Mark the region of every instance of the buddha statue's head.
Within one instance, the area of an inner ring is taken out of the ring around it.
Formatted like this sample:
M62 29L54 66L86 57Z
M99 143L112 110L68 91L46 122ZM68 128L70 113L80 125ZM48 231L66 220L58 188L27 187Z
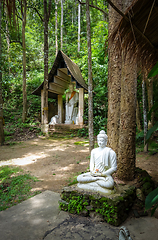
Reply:
M99 147L103 148L106 147L106 143L107 145L108 138L104 130L101 130L97 136L97 140Z
M69 88L70 92L73 92L74 90L74 84L72 82L70 85L69 83Z

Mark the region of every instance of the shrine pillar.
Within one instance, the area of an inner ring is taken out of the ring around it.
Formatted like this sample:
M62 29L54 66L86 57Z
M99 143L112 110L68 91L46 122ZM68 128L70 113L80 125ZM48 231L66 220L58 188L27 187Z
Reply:
M78 118L78 125L82 126L83 125L83 121L84 109L84 88L79 88L79 103Z
M63 123L63 102L62 95L58 95L58 111L59 123Z

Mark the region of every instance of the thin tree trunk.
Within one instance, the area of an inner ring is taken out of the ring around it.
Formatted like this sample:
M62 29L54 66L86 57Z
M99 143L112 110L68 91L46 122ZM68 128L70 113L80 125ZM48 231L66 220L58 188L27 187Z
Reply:
M120 119L120 108L121 88L121 68L122 60L121 55L116 54L115 49L115 42L113 42L109 41L108 47L109 51L108 54L109 58L108 69L108 119L107 126L108 144L116 153L118 156L119 129ZM114 28L118 22L121 18L121 17L110 5L109 7L109 35L112 33ZM121 11L122 9L122 0L114 0L113 2Z
M56 49L56 56L58 52L58 38L57 33L58 35L57 31L58 25L57 12L57 8L58 0L55 0L55 35Z
M123 180L127 180L129 181L134 179L135 171L135 154L136 150L135 147L136 125L136 110L137 88L137 63L136 56L132 58L128 52L127 51L126 55L124 51L124 59L122 59L122 67L121 90L121 94L120 117L120 122L119 137L118 160L118 166L117 175L119 179Z
M0 0L0 145L3 145L4 141L4 130L3 125L4 121L3 116L3 106L2 91L2 46L1 31L1 23L2 11L1 13L2 9L2 0Z
M7 53L8 63L10 60L10 46L9 31L8 24L7 13L7 9L5 9L6 17L6 33L5 33L7 44ZM10 65L8 66L9 74L10 76Z
M44 0L44 78L43 95L44 106L43 111L43 125L44 125L42 130L43 130L44 133L48 134L48 20L49 22L48 18L47 5L47 0Z
M147 78L146 81L147 90L148 98L148 111L150 111L153 105L153 79L155 78ZM151 116L151 120L148 121L148 129L152 128L153 127L154 119L154 112L152 112Z
M80 37L81 27L80 23L81 13L81 6L79 2L78 7L78 52L80 52Z
M63 47L63 0L61 0L61 51Z
M139 105L138 99L137 100L136 114L136 122L139 133L140 132L142 131L141 122L140 110Z
M21 13L22 15L22 39L23 55L23 108L22 119L23 123L25 122L27 115L27 101L26 84L26 53L25 38L25 34L26 18L26 0L22 1Z
M89 136L89 151L91 151L94 147L94 140L93 123L93 86L92 71L92 67L91 50L91 37L90 20L89 2L89 0L86 0L86 11L87 29L87 37L88 55L88 114Z
M142 89L143 106L143 114L144 128L144 152L147 152L148 150L148 144L146 144L145 138L147 133L148 127L147 120L147 116L146 103L145 88L145 74L143 74Z

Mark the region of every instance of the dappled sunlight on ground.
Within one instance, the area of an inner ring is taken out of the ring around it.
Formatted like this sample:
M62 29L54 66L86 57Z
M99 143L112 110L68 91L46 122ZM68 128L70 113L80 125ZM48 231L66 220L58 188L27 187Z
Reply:
M37 177L40 181L34 183L33 189L38 191L49 190L60 192L63 186L66 186L70 180L75 178L73 177L79 174L77 173L85 172L89 165L89 151L88 147L79 144L79 145L74 144L76 141L83 140L78 138L62 140L41 138L37 139L29 140L25 142L21 142L20 144L16 144L12 146L2 146L0 156L0 166L7 165L20 166L24 171L29 173Z
M35 154L33 154L29 153L28 155L21 158L14 158L7 161L0 161L0 166L9 165L14 165L21 166L36 163L34 162L38 161L36 160L41 158L41 154L42 154L42 158L44 158L48 157L48 154L44 154L44 152L43 152L39 153L39 155Z

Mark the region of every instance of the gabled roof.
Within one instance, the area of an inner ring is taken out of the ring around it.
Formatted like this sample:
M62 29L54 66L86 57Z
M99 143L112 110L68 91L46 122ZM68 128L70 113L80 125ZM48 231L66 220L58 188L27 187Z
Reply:
M86 90L88 90L88 87L83 78L80 70L78 66L66 55L60 50L59 50L53 65L51 71L49 72L48 79L48 83L54 82L54 77L55 75L56 77L58 68L62 69L67 68L68 70L68 74L71 75L71 82L76 82L76 88L83 88ZM44 81L39 87L32 92L32 94L40 96L41 95L41 91L43 88ZM52 92L48 92L48 97L53 98L57 98L57 94Z
M158 0L134 0L129 8L126 10L125 14L120 14L123 16L114 31L111 37L113 41L115 38L116 48L121 49L123 48L131 52L131 56L137 53L140 60L150 69L155 62L158 61Z

